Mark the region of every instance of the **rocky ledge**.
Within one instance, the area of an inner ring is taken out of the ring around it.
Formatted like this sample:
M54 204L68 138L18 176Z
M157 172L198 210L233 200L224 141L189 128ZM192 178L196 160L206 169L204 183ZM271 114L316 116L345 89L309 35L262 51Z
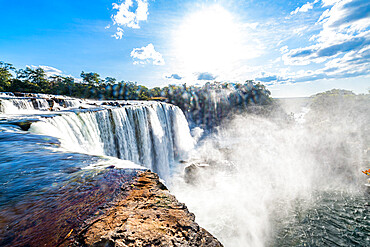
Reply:
M117 200L112 207L107 209L103 216L93 219L84 226L81 232L75 236L74 246L181 246L222 246L222 244L208 232L196 223L194 214L190 213L187 208L183 203L179 203L176 199L159 180L158 175L147 171L139 174L136 180L133 184L124 187L122 190L129 191L128 195L122 200Z

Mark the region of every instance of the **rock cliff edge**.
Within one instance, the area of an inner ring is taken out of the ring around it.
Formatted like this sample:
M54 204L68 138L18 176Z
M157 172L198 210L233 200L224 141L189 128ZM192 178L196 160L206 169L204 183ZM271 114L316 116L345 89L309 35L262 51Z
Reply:
M103 215L92 219L83 226L80 231L74 238L73 246L223 246L220 242L204 229L196 223L194 214L190 213L187 208L183 203L179 203L174 196L170 194L166 187L160 182L157 174L146 171L138 174L137 178L133 183L124 185L121 189L124 192L125 198L118 198L110 207L106 209Z

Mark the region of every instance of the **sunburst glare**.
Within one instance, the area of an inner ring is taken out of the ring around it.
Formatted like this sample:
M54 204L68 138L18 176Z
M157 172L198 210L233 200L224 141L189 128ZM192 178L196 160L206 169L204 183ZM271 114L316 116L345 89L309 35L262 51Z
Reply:
M186 72L191 73L208 71L219 75L231 70L234 64L243 59L247 59L256 56L256 52L245 42L247 34L243 29L243 25L234 17L237 16L219 5L212 5L201 9L186 16L178 28L174 32L174 52L179 62L182 69Z

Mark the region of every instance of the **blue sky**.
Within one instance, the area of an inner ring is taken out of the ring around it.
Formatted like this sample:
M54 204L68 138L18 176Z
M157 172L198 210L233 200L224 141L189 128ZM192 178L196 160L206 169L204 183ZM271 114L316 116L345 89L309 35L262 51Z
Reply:
M134 81L149 87L183 83L192 84L201 84L210 80L237 82L254 79L267 85L274 97L295 96L304 96L334 88L350 89L358 93L365 93L370 89L370 3L366 0L254 1L229 0L225 1L214 1L114 0L75 1L17 0L0 0L0 60L14 64L18 68L29 66L41 66L49 73L68 75L78 78L82 70L86 72L98 72L102 77L111 76L119 80Z

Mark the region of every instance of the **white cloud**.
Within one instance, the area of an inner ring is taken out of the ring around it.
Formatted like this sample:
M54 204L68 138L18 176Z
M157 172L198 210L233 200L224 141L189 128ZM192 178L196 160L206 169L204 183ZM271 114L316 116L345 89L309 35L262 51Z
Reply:
M357 53L365 54L364 51L370 49L370 17L368 13L370 6L369 0L343 0L341 1L324 1L324 5L332 5L332 7L323 12L316 24L322 26L320 33L309 38L315 44L308 46L290 50L282 56L283 60L286 65L307 65L311 63L319 63L327 62L323 67L322 73L326 73L331 76L335 73L344 75L341 70L327 67L331 64L339 64L333 61L341 61L347 67L352 67L353 60L347 58L352 56ZM356 58L356 63L360 60L367 60L365 56ZM369 71L370 65L365 63ZM362 68L361 72L366 72Z
M303 32L309 27L299 27L301 28L297 28L292 31L296 34L296 35L301 36L305 33Z
M133 64L146 64L151 63L155 65L164 65L165 63L162 54L156 51L153 44L149 43L147 46L133 49L131 53L131 56L134 60Z
M280 52L284 54L285 53L288 51L288 46L284 46L280 48Z
M117 39L122 39L124 32L122 28L118 27L117 30L117 32L113 35L111 36Z
M367 0L343 0L334 4L332 8L327 12L325 11L317 23L323 25L323 30L320 35L324 39L328 37L333 34L354 34L352 33L363 31L369 28L370 24L370 18L369 14L370 2Z
M342 1L340 0L322 0L322 3L324 7L329 6L331 6L337 3L338 2Z
M297 7L297 8L289 14L294 15L298 13L299 12L306 12L311 9L313 9L314 4L318 2L318 0L315 0L315 1L311 3L309 2L308 2L302 6L301 7Z
M319 23L326 18L330 16L329 15L330 9L328 9L324 11L321 15L317 23Z
M30 67L33 69L35 69L39 68L43 69L45 73L48 77L58 75L62 75L62 71L53 67L49 66L43 66L41 65L37 66L31 65Z
M146 21L148 16L148 0L126 0L120 4L113 3L113 10L118 11L112 15L113 24L119 26L137 29L140 28L140 21ZM117 38L118 37L122 38L123 33L122 29L118 30L117 28L117 33L113 37Z
M272 73L262 72L256 75L254 80L263 82L269 85L277 84L281 84L293 82L309 82L322 79L336 79L356 77L358 76L367 75L370 73L370 47L368 46L358 50L349 52L340 57L335 58L328 61L324 64L323 68L318 69L314 70L300 70L296 72L291 72L282 70L276 73Z
M357 51L352 51L347 53L342 57L336 58L327 62L323 71L329 76L342 78L347 77L353 77L353 76L369 74L370 70L370 46L366 47Z

